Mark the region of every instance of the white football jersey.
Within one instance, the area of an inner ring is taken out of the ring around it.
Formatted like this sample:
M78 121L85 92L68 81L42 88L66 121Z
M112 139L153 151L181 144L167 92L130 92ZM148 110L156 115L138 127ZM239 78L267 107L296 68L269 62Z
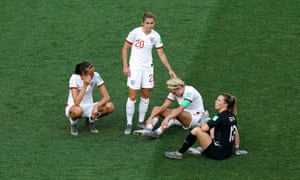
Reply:
M182 97L178 97L171 93L169 93L167 98L172 101L173 101L176 99L178 103L179 104L181 105L184 100L188 100L190 103L190 105L184 109L186 110L184 111L195 112L204 112L204 108L202 96L200 94L194 87L186 85L184 88L184 93Z
M142 70L146 69L152 66L154 66L153 65L152 49L154 45L156 49L163 48L163 44L160 35L154 30L153 30L148 34L147 35L143 32L142 27L138 27L131 31L128 35L126 39L126 42L130 43L132 45L131 48L131 52L129 61L129 65L131 69Z
M80 105L85 104L90 104L94 103L92 93L93 93L93 89L95 85L100 86L104 84L104 82L99 73L95 72L94 71L94 75L91 81L86 90L83 98L80 104ZM80 92L83 86L83 81L80 76L81 75L76 74L72 74L69 81L69 93L67 105L70 106L74 104L71 89L75 88L76 89Z

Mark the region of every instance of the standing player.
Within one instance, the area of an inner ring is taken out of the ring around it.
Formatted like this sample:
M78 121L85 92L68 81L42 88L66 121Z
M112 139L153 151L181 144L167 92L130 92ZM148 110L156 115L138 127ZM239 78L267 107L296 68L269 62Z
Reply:
M141 134L146 135L153 139L157 138L168 128L173 125L181 125L184 129L188 129L192 127L199 126L201 122L208 120L208 112L204 108L202 96L200 94L194 87L187 85L179 78L173 78L167 81L167 85L169 93L166 99L162 105L154 107L151 114L146 122L146 129L142 130L137 130L133 132L136 134ZM163 117L163 121L161 123L160 127L153 131L152 130L155 125L158 121L160 117ZM178 103L178 107L173 109L167 108L176 100Z
M70 77L69 84L69 93L67 105L65 111L66 115L69 119L71 126L71 134L77 137L78 133L77 124L79 118L86 118L85 122L88 127L92 133L99 133L94 124L94 121L98 119L100 116L104 116L114 111L114 106L112 102L110 102L110 97L108 92L105 87L104 82L99 73L95 72L94 65L89 62L85 61L84 62L77 64L75 68L74 74ZM96 84L102 96L101 100L94 103L92 93L93 93L93 89Z
M166 55L163 50L163 45L162 40L159 34L154 30L155 18L154 14L150 12L143 13L141 27L136 28L131 31L128 35L125 41L122 49L122 53L123 71L124 75L128 77L127 81L128 91L129 95L127 100L126 107L127 126L124 132L126 134L130 134L132 130L132 123L135 110L135 106L137 95L139 90L141 90L141 96L139 106L139 110L138 127L144 128L144 119L148 108L149 102L150 91L154 86L154 75L153 64L152 49L155 45L159 57L162 62L167 69L171 78L176 76L170 65ZM131 49L130 59L128 64L128 51L130 47Z

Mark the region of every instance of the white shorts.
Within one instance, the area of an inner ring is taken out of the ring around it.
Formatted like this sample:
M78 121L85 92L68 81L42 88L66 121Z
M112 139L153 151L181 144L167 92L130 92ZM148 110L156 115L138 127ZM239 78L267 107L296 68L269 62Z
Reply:
M138 90L142 88L148 88L150 89L154 87L154 73L153 66L151 69L145 70L132 70L130 71L130 75L127 80L127 86L132 89Z
M200 123L206 122L207 121L209 117L208 117L209 115L207 111L205 112L194 112L186 111L185 109L185 111L190 113L192 117L191 123L190 123L189 127L183 127L185 128L189 128L194 127L200 125Z
M94 104L88 104L80 105L81 109L82 107L83 113L81 117L83 118L87 118L91 117L92 113L92 110L94 106L96 103L92 103ZM66 106L65 111L65 113L68 118L70 117L69 114L69 110L72 106L71 104L70 106Z

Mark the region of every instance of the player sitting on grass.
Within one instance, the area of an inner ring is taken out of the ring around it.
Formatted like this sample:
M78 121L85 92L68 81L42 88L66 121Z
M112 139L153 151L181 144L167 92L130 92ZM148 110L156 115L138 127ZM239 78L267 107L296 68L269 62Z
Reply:
M239 148L240 144L240 137L237 127L236 130L235 135L234 148L233 146L232 153L235 155L244 155L248 154L248 151L243 149L241 149ZM190 154L197 155L201 155L203 151L203 148L200 146L196 147L190 147L187 152ZM214 138L214 131L210 131L210 136L211 136L213 140Z
M239 150L239 137L237 128L236 113L236 97L231 95L227 93L222 93L224 94L219 95L215 103L215 109L219 112L212 119L207 121L203 123L198 127L193 128L189 135L185 138L184 142L179 150L172 152L165 152L165 157L173 159L182 159L185 152L189 150L192 145L198 140L202 149L204 150L203 153L208 157L214 159L220 160L228 158L232 155L232 150L236 154L247 154L247 151ZM212 137L209 133L212 128L214 133Z
M199 126L201 122L208 120L208 112L204 108L202 96L200 94L194 87L187 85L179 78L172 78L166 82L168 89L169 93L166 99L162 105L154 107L149 118L147 119L146 124L146 128L143 130L137 130L133 132L136 134L140 134L148 136L153 139L157 138L168 128L173 125L179 125L186 129L188 129L192 127ZM155 130L153 130L160 117L163 117L160 127ZM176 99L178 103L178 107L173 109L168 108Z

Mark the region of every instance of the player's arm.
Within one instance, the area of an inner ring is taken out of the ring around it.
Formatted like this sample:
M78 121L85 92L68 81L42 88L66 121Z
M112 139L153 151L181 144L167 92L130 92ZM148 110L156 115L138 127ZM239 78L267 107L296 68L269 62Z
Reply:
M158 55L160 58L160 59L164 65L167 69L171 78L175 78L176 76L176 75L172 68L171 67L167 57L163 49L164 48L158 48L157 51Z
M74 103L75 106L79 106L81 101L82 101L84 94L84 93L86 90L87 86L83 86L81 90L82 91L78 91L78 89L76 88L71 88L71 91Z
M148 120L152 120L154 117L159 115L167 109L173 101L169 100L171 99L166 99L162 105L158 108L154 109L153 110L151 113L151 114L148 119Z
M129 42L125 41L122 49L122 54L123 70L123 74L126 76L130 76L130 72L128 64L128 51L131 46L131 44Z
M168 118L168 120L173 118L177 118L175 117L179 116L179 114L183 112L185 108L183 105L180 105L176 108L171 110L170 114L165 118Z
M91 77L88 75L83 75L82 77L84 84L83 82L83 86L81 90L79 92L77 88L71 88L72 95L74 103L75 106L79 106L85 94L85 92L91 80Z
M244 155L248 154L248 151L244 149L240 149L240 136L237 128L236 127L235 135L235 139L233 153L236 155Z
M167 115L164 119L161 124L161 128L162 127L165 129L167 127L168 123L169 120L178 117L176 116L180 116L178 115L183 112L185 108L183 105L180 105L176 108L171 110L170 112L171 113Z
M184 110L186 108L189 106L190 106L191 103L192 102L186 99L176 108L171 110L170 114L167 116L166 116L164 120L166 124L170 119L172 119L178 117Z
M92 111L92 117L95 117L101 107L104 107L106 103L110 101L110 97L108 92L104 84L103 84L99 86L98 85L98 89L100 93L102 96L102 97L96 104L93 108Z
M100 106L103 106L108 102L110 101L110 96L104 84L103 84L99 86L98 87L99 91L102 96L101 100L98 102L99 107Z
M240 136L237 128L236 127L235 136L235 142L234 143L235 147L239 147L240 143Z
M209 131L210 129L207 123L205 122L203 123L201 123L200 127L202 131Z
M213 116L211 120L209 120L206 122L200 124L200 126L201 130L206 131L210 131L211 135L211 136L209 137L214 138L214 131L216 126L220 123L221 123L221 122L218 116L216 115L214 116Z

